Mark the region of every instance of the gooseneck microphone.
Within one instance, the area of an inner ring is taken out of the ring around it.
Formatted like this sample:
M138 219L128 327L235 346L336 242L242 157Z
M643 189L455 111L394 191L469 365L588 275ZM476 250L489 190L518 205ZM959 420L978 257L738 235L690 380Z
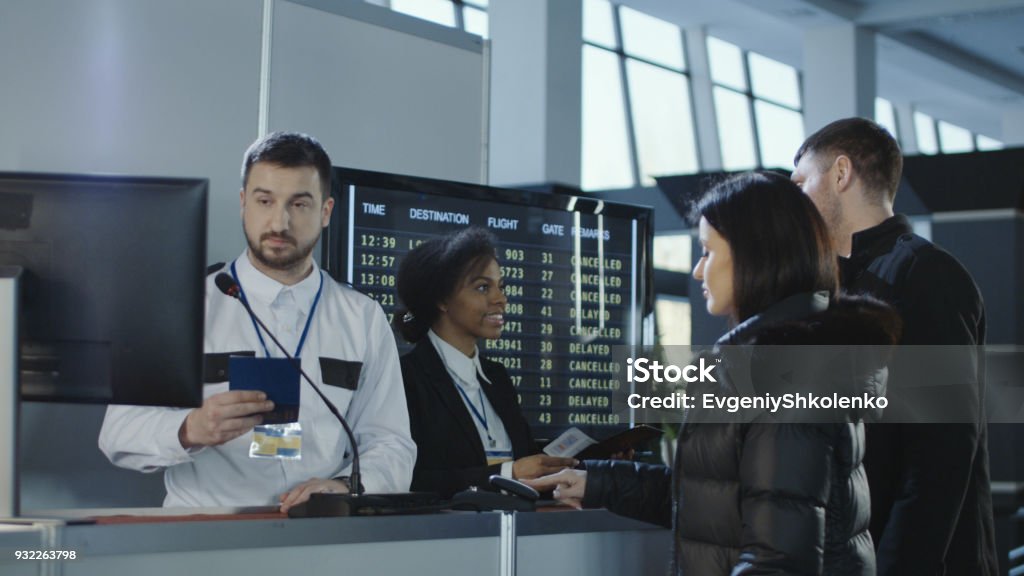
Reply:
M241 297L241 287L229 273L221 272L215 278L215 284L222 293L239 301L244 307L248 314L264 331L300 374L305 379L324 402L332 414L338 419L347 435L352 449L353 456L352 469L349 482L351 493L359 497L363 492L360 470L359 449L354 435L349 425L331 401L323 394L319 388L303 370L299 360L292 356L256 314L245 299Z
M231 275L223 272L220 272L215 278L215 283L219 290L226 295L240 300L240 287ZM247 304L243 300L243 304L248 311L250 309Z

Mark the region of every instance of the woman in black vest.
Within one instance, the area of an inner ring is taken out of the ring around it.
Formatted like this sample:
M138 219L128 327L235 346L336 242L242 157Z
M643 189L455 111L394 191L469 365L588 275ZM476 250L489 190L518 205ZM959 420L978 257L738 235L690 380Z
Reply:
M554 495L579 507L600 507L675 528L674 573L701 576L759 574L874 575L874 553L868 529L870 505L863 467L865 410L852 409L718 412L704 409L687 410L678 440L675 468L604 461L586 461L586 471L568 470L531 483L539 489L557 488ZM796 185L780 175L765 172L740 175L715 186L696 206L703 254L692 275L701 284L709 313L729 317L734 327L718 340L713 356L723 358L717 383L692 384L686 391L700 400L705 393L720 397L780 395L785 392L877 396L884 392L886 368L878 349L846 345L889 346L897 340L899 319L887 306L869 299L839 295L836 258L821 216ZM825 362L825 348L818 354L792 345L842 345L841 362Z
M413 490L432 491L446 497L472 486L489 489L488 478L493 473L517 479L535 478L576 464L575 460L538 454L532 435L520 409L515 388L503 365L481 357L476 343L480 339L499 339L503 330L506 299L492 234L480 228L470 228L421 243L402 260L397 277L397 291L404 309L397 312L393 322L406 340L417 344L413 351L400 358L412 431L418 452L411 486Z

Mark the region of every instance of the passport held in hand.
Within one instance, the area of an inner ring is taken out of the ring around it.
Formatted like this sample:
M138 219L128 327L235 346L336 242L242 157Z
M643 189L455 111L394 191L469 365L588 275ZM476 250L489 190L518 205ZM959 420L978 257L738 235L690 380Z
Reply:
M274 411L263 413L263 424L284 424L298 421L300 396L300 373L288 358L261 358L233 356L229 360L229 390L262 390L274 404Z

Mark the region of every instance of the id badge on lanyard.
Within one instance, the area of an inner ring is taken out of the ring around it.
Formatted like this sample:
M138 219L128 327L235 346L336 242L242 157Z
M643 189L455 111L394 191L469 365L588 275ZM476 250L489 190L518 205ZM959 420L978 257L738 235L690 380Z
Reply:
M299 419L299 409L301 382L298 368L288 358L272 358L258 324L252 319L253 326L266 354L265 358L231 358L231 389L262 389L275 405L275 410L264 415L265 423L254 427L249 452L249 458L292 460L301 460L302 444L302 428ZM307 320L294 355L295 362L300 362L301 353L313 319L323 289L323 274L321 270L319 287L310 309ZM247 299L238 279L234 262L230 272L239 286L241 299ZM236 365L240 366L237 385L235 371Z
M262 413L264 423L253 428L253 440L250 445L249 457L256 458L301 459L302 430L298 421L300 397L300 375L290 359L283 358L230 357L229 362L230 390L262 390L274 404L274 411Z
M511 450L504 451L494 450L486 450L485 452L487 460L487 465L491 466L514 460L513 453Z

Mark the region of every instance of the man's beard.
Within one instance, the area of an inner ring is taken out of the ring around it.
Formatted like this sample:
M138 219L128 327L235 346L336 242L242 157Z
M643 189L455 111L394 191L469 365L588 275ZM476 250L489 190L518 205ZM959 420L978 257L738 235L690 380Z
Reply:
M288 234L270 233L265 233L256 241L245 231L246 237L250 252L259 263L270 269L282 271L291 271L303 265L312 252L319 238L319 234L309 244L302 246L298 244L295 238ZM271 238L283 239L291 244L291 248L285 247L278 250L273 250L269 248L263 249L263 241Z
M822 206L819 210L824 221L827 229L832 237L833 245L838 249L842 244L841 240L845 237L846 231L843 209L838 199L832 197L826 206Z

